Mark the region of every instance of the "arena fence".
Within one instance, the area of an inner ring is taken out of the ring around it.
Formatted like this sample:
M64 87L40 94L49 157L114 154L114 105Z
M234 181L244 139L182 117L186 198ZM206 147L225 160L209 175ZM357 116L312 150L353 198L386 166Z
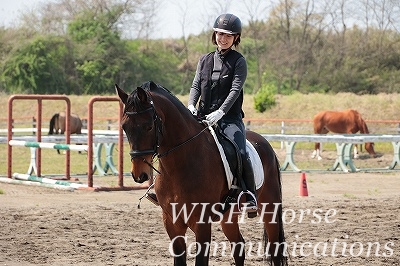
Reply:
M86 141L87 145L74 145L70 143L71 139L69 120L71 112L71 103L68 97L61 95L11 95L8 101L8 120L7 141L8 145L7 150L7 178L13 178L12 169L13 146L18 145L28 147L35 150L35 162L37 177L41 177L41 148L47 148L65 150L65 179L70 181L70 150L87 150L87 178L87 188L95 190L127 190L148 188L148 185L136 186L129 187L124 185L123 178L123 145L124 137L122 129L119 126L118 133L118 167L110 164L107 167L114 167L112 172L118 172L118 187L94 187L93 182L93 177L96 167L93 167L94 147L97 147L94 145L93 122L94 118L93 107L96 102L109 102L114 101L119 103L118 124L120 124L120 120L122 116L123 106L118 97L114 96L95 96L90 99L88 103L87 139ZM42 102L45 100L58 100L65 101L66 105L66 122L65 143L61 144L57 143L48 143L42 142ZM36 141L32 142L19 140L13 140L13 102L17 100L37 100L37 116ZM111 152L113 145L106 147Z

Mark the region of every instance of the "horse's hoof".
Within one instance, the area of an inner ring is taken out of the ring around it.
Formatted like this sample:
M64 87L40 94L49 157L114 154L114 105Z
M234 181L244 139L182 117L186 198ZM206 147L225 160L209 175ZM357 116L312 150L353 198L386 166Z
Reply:
M322 160L322 157L320 156L319 155L318 160Z

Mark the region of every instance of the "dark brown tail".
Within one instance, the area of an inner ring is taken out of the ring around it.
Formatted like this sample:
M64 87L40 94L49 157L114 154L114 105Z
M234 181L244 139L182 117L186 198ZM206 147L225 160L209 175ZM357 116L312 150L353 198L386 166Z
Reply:
M59 113L55 113L57 114L54 114L50 121L49 128L49 133L47 134L51 135L54 134L54 130L56 119L58 119L59 115Z
M276 252L276 257L277 257L279 261L279 265L284 266L288 266L287 245L284 230L284 225L282 217L283 210L282 209L282 204L280 204L278 210L277 219L278 217L279 231L279 240L278 238L279 246L279 250ZM279 182L279 187L281 198L281 203L282 201L282 181L281 176L280 163L277 156L275 152L274 152ZM265 227L264 228L263 236L264 246L264 251L265 251L268 244L268 236ZM270 265L273 265L272 258L269 261ZM271 254L271 255L275 255L275 254ZM271 148L272 150L272 145Z
M356 122L358 126L359 130L361 134L369 134L369 130L364 119L363 119L361 115L358 111L354 110L352 111L355 113L356 117Z
M369 134L369 130L365 121L360 117L359 120L360 118L360 133L367 134Z

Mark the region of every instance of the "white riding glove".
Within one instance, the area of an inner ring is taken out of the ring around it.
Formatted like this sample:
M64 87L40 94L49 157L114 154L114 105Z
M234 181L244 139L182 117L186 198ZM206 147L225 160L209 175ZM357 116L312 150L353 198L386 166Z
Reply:
M225 113L221 110L219 109L215 111L207 115L206 116L206 120L210 123L208 124L213 125L215 124L223 117Z
M197 110L193 105L189 105L188 108L191 113L195 116L197 116Z

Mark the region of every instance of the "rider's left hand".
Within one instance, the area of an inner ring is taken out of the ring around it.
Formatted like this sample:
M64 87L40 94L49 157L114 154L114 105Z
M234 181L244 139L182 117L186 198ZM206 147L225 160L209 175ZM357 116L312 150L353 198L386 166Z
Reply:
M217 123L224 115L225 113L221 110L219 109L215 111L207 115L206 114L206 119L209 123L209 124L213 125Z

